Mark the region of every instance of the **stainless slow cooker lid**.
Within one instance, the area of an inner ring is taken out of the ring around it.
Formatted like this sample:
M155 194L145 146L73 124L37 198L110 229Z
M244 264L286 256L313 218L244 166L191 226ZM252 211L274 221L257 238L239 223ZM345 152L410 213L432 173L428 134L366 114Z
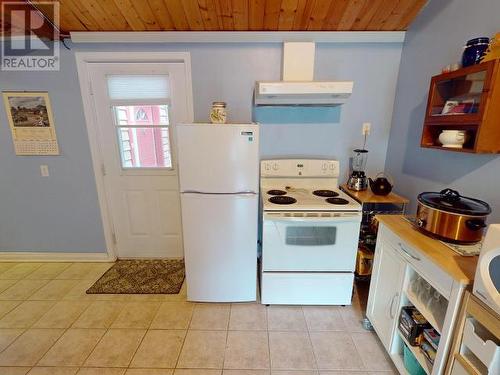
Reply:
M491 213L491 207L485 202L477 199L461 196L457 191L450 189L445 189L439 192L426 192L419 194L418 201L430 207L445 211L472 216L484 216Z

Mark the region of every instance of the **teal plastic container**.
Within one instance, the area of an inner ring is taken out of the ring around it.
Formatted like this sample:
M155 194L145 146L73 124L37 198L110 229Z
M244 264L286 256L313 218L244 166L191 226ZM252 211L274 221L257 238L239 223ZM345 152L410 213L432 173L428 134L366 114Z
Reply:
M404 348L404 365L406 369L409 373L411 375L426 375L426 373L417 360L405 343Z

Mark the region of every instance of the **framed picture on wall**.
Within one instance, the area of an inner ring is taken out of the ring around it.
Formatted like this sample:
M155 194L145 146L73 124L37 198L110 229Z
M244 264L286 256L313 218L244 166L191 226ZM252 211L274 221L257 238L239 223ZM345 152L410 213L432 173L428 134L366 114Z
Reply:
M59 155L59 150L49 96L47 92L3 92L3 98L7 116L13 138L14 148L17 155Z

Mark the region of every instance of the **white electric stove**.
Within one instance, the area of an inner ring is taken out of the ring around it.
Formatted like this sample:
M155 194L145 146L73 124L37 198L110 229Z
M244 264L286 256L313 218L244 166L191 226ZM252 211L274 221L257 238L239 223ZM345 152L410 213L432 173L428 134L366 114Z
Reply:
M261 180L260 185L262 201L263 228L262 235L261 300L262 304L302 304L325 305L346 305L351 303L359 230L362 216L361 205L338 189L339 161L331 160L301 159L261 160Z

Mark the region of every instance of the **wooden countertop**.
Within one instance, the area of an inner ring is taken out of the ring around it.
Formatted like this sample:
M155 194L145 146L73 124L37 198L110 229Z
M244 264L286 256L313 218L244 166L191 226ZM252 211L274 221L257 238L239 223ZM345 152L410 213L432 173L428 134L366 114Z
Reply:
M420 252L428 258L447 273L455 280L465 285L473 284L478 258L478 256L467 257L461 256L439 241L424 234L419 231L401 215L377 215L375 219L386 226L404 241Z
M382 203L405 204L409 202L408 199L391 192L387 196L375 195L369 187L367 190L361 191L352 191L347 188L347 184L342 184L341 186L342 190L356 200L361 203Z

